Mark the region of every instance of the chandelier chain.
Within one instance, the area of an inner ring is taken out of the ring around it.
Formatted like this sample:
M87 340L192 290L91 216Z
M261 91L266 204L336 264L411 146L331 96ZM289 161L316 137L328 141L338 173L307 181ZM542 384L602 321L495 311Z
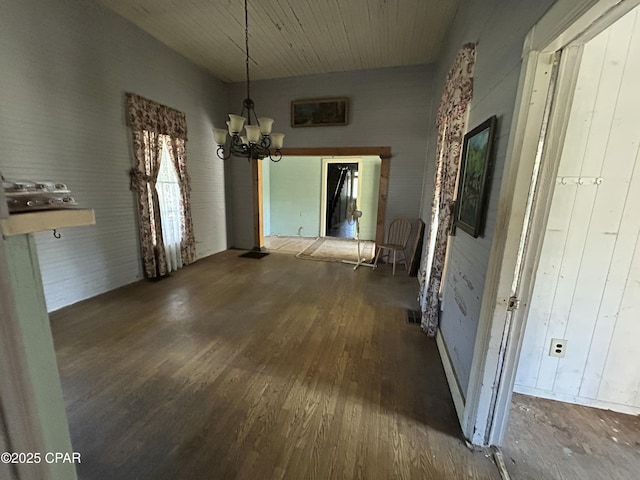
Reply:
M247 99L251 98L250 93L250 89L249 66L249 46L248 23L248 13L247 0L244 1L245 7L245 37L246 67L247 91Z

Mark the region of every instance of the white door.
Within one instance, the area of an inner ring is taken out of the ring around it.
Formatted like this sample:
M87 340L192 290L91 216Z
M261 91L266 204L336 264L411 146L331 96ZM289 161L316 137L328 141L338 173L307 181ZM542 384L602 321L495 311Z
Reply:
M498 210L507 212L504 222L494 234L471 371L471 375L462 422L463 433L475 444L500 445L505 431L533 286L548 218L574 91L577 79L583 45L640 3L639 1L591 0L579 3L568 0L558 0L531 31L526 40L517 104L507 154L510 160L504 171ZM563 53L557 69L549 70L559 52Z
M640 370L637 366L636 340L640 335L640 278L640 116L640 89L640 10L636 8L603 32L585 44L537 272L515 384L516 392L636 414L640 413Z

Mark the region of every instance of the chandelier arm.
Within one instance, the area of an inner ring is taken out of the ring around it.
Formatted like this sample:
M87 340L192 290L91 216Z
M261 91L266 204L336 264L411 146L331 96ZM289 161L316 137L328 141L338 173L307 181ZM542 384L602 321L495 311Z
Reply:
M247 119L247 124L253 124L258 125L258 119L257 115L255 111L255 103L251 98L247 97L243 102L244 105L243 112L246 110L247 114L246 113Z
M242 146L243 144L239 136L239 135L236 134L232 136L231 141L231 147L233 148L237 148Z
M275 163L279 162L282 158L282 154L280 150L281 149L276 149L273 153L269 153L269 157L271 161Z
M261 135L260 145L268 150L270 148L271 144L271 140L269 136L267 135Z
M231 151L225 152L225 149L223 145L219 145L216 152L218 157L223 160L228 160L231 156Z

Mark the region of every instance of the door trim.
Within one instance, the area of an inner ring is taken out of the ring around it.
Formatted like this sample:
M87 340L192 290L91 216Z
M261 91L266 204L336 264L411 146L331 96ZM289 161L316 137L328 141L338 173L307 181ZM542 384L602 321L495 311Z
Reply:
M283 156L309 156L328 157L335 156L352 157L379 156L381 160L380 175L378 195L378 205L375 240L377 245L384 242L386 214L390 169L391 151L391 147L387 146L378 146L376 147L318 147L284 148L281 151Z
M589 0L578 4L571 0L558 0L530 31L525 40L522 66L507 151L507 161L505 166L481 309L462 426L464 436L476 445L501 445L505 431L526 318L526 306L530 297L538 258L537 252L544 229L552 187L539 191L533 213L533 223L528 241L522 241L530 182L532 178L550 79L548 73L553 54L558 50L580 46L640 3L640 0ZM562 139L563 129L555 127L548 141L543 175L549 175L558 169L559 155L551 150ZM555 115L560 118L562 110L562 95L568 96L571 90L572 62L570 57L561 68L561 75L567 75L561 82ZM507 309L509 298L518 294L524 308L512 315ZM516 274L518 267L523 269L522 283L518 285Z
M253 250L260 251L265 250L264 235L264 229L263 224L264 220L263 199L263 169L262 165L263 159L251 160L252 177L253 187L253 202L254 244Z
M321 190L321 194L320 231L320 237L326 237L326 206L328 195L327 188L328 166L329 164L344 163L353 163L357 164L359 179L358 183L359 187L358 196L360 193L362 165L362 158L338 157L340 158L321 158L321 183L322 181Z

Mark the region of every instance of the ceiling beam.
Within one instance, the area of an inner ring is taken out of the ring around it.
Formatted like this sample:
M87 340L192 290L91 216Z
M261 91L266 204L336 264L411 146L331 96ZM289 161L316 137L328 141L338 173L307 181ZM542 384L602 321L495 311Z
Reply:
M323 157L338 156L378 156L383 159L391 159L391 147L387 146L379 146L377 147L302 147L298 148L294 147L290 148L282 148L281 151L283 156L319 156Z

